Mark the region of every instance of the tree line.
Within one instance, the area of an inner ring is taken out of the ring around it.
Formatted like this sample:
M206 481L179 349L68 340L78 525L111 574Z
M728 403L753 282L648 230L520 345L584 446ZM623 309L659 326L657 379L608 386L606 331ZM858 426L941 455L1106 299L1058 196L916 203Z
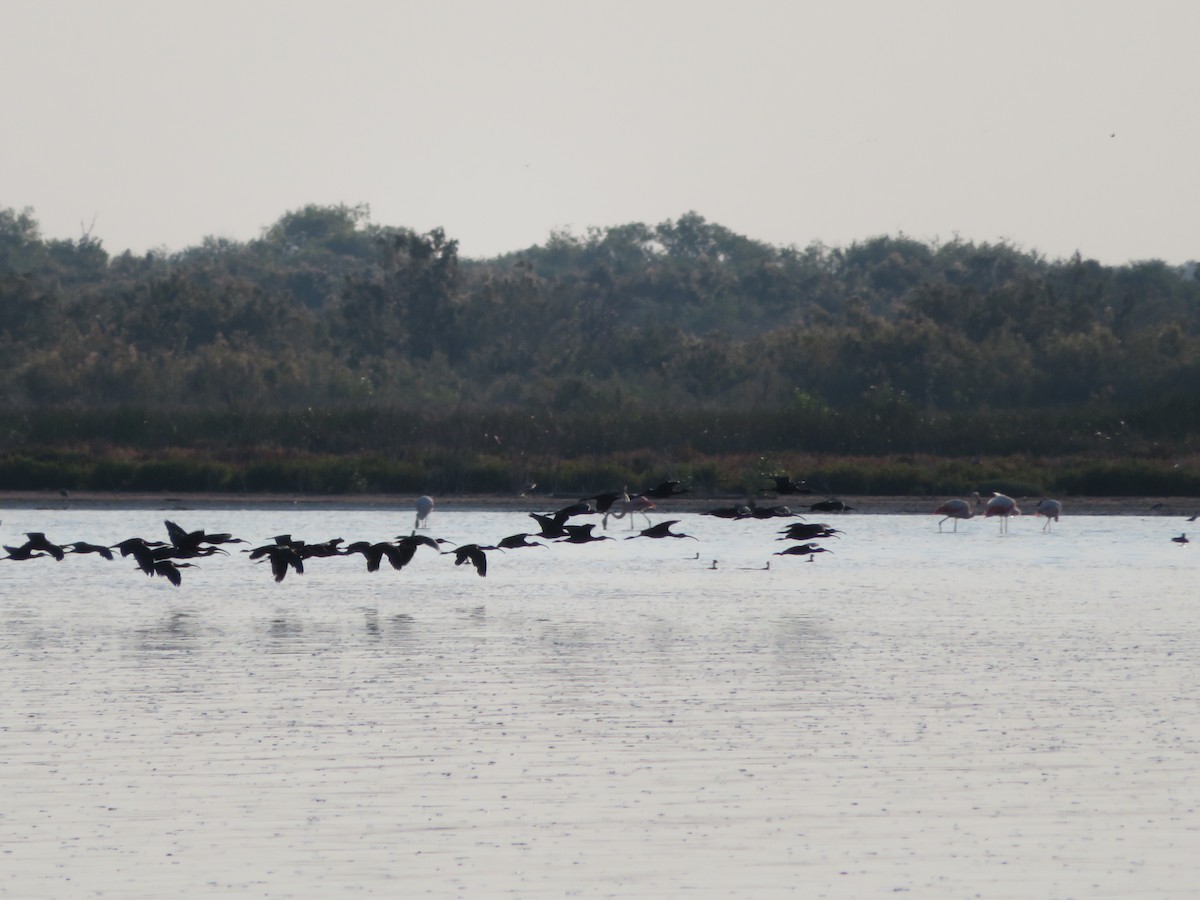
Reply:
M181 251L110 255L96 238L46 239L32 210L0 209L0 419L7 423L0 452L40 446L67 421L110 443L139 440L133 419L209 424L217 430L191 444L279 445L305 421L352 409L360 417L418 423L413 440L430 441L468 429L472 442L501 440L567 457L587 449L746 452L784 447L811 452L984 454L1019 451L1048 453L1195 454L1200 420L1200 288L1194 263L1176 267L1154 260L1109 267L1079 256L1054 261L1005 243L928 242L886 235L845 246L778 247L739 235L692 212L654 226L640 223L551 234L544 243L490 259L466 259L448 234L373 224L366 206L311 206L288 212L253 241L211 239ZM358 450L395 451L400 431L351 430ZM576 432L597 437L581 448Z

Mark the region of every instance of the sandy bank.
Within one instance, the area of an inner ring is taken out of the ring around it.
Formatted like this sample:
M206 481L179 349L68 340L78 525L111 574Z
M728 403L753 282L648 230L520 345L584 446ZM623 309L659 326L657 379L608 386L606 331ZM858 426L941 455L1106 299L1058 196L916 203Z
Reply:
M58 491L31 491L27 492L0 492L0 508L147 509L175 510L198 509L348 509L413 510L413 495L343 495L273 494L73 492L64 497ZM1060 497L1065 515L1192 516L1200 512L1200 498L1139 496L1135 497ZM473 510L551 511L574 501L577 497L539 493L526 496L488 495L435 496L439 511ZM921 496L846 496L839 497L860 513L928 515L945 498ZM698 512L747 501L743 496L696 496L691 494L658 503L660 511ZM807 514L810 505L824 498L818 494L758 500L760 506L784 504L794 511ZM1020 497L1017 503L1030 515L1040 497ZM839 514L816 513L823 516Z

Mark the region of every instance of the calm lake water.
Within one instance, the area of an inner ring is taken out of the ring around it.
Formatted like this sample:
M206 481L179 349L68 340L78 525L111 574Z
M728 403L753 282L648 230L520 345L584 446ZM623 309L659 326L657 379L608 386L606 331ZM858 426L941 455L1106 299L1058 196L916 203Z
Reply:
M618 541L493 553L487 578L423 547L405 570L367 573L361 557L310 560L305 575L274 583L268 568L236 552L185 571L181 588L93 555L0 564L0 896L9 897L619 896L628 897L1194 897L1200 874L1200 643L1197 629L1199 542L1180 547L1169 540L1190 526L1177 518L1071 517L1047 535L1033 516L1013 520L1008 535L981 518L939 534L934 516L822 516L846 532L813 561L772 555L782 520L735 522L681 513L678 528L699 540L627 540L626 523L609 524ZM0 510L3 544L42 530L53 540L111 543L132 535L166 539L163 518L261 543L285 531L307 540L387 540L412 528L411 512L274 510L100 511ZM533 529L522 512L434 513L428 533L464 544Z

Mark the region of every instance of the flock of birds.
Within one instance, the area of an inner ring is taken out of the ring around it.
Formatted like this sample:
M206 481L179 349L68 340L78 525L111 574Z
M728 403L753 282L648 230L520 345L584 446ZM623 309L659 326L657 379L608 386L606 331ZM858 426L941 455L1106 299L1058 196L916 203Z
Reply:
M345 541L340 537L312 543L286 534L274 536L270 542L240 550L256 563L267 563L276 582L281 582L290 573L303 574L308 559L362 555L368 571L379 571L385 562L398 571L409 564L423 548L441 555L454 555L456 565L471 565L479 576L487 576L489 552L544 547L552 543L582 544L617 539L595 531L596 521L582 522L579 517L598 516L604 529L611 519L629 518L631 531L636 529L636 516L643 516L646 526L624 539L699 539L674 529L682 520L673 518L652 524L647 513L660 503L689 491L677 481L667 481L633 496L625 489L594 494L549 513L528 513L538 528L506 536L493 544L457 543L419 533L427 525L435 503L429 496L418 497L412 533L386 541ZM25 532L27 540L19 546L4 545L2 560L24 561L48 557L60 561L72 554L95 554L108 560L129 559L147 576L164 578L177 587L182 584L184 569L200 566L197 560L230 553L230 545L252 543L231 534L186 529L172 520L165 520L166 540L130 537L111 545L79 540L57 543L42 532ZM800 541L774 555L809 557L829 551L815 542L842 534L827 524L795 522L782 530L780 540ZM728 519L796 517L787 506L762 507L752 504L711 509L702 514ZM854 511L840 501L824 501L811 505L811 511ZM785 478L778 480L779 493L800 493L802 486Z
M277 583L290 573L303 574L307 559L361 555L369 572L379 571L385 560L394 570L404 569L423 547L440 555L454 555L456 565L470 564L480 577L488 573L488 552L543 547L551 543L581 544L616 539L594 532L596 523L573 521L579 517L599 515L602 527L607 529L609 519L629 518L632 531L640 514L647 526L624 539L699 539L671 529L682 521L674 518L654 524L646 513L657 508L656 501L669 500L689 491L678 482L669 480L635 495L625 489L590 495L550 513L528 513L538 526L536 531L518 532L486 546L476 543L459 544L417 533L427 525L435 504L429 496L418 497L412 533L381 542L355 541L348 543L338 537L312 544L284 533L259 546L243 550L253 562L267 563ZM54 543L43 532L26 532L26 541L19 546L4 545L5 555L0 560L64 559L68 554L96 554L108 560L130 558L145 575L165 578L174 586L182 585L182 569L199 565L191 560L229 554L226 545L250 543L229 533L209 533L202 530L188 530L166 519L167 541L132 537L110 545L81 541ZM1007 532L1009 518L1023 514L1012 497L997 492L985 502L976 491L971 499L950 499L934 509L940 533L945 522L971 519L977 515L999 518L1002 534ZM803 521L787 523L776 540L798 542L772 555L806 557L810 563L818 553L833 552L816 542L837 537L845 533L827 524ZM761 506L753 499L747 503L707 510L700 514L725 519L803 518L786 505ZM775 485L760 492L777 497L813 493L806 485L784 476L773 476ZM1046 518L1043 533L1059 520L1063 508L1060 500L1041 499L1036 506L1036 516ZM858 511L837 498L808 504L808 513L841 513ZM1171 540L1180 545L1190 543L1185 532Z

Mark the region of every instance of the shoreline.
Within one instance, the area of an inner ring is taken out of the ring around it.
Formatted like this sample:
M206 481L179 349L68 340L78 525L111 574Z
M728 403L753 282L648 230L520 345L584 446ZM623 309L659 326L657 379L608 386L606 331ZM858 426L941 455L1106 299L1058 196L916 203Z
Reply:
M57 491L0 491L0 509L154 509L172 511L195 509L306 509L320 510L365 509L412 511L416 495L384 494L357 495L73 492L65 496ZM1190 517L1200 512L1200 498L1139 496L1135 497L1060 497L1064 515L1104 515ZM574 496L545 493L522 495L451 495L434 497L439 511L490 511L549 512L580 499ZM949 497L917 496L865 496L845 495L839 497L861 514L928 515ZM657 503L658 512L702 512L710 509L748 502L744 496L690 494ZM826 497L814 494L758 499L759 506L785 505L805 517L847 515L843 513L811 513L808 506ZM1031 515L1040 497L1016 497L1017 504Z

